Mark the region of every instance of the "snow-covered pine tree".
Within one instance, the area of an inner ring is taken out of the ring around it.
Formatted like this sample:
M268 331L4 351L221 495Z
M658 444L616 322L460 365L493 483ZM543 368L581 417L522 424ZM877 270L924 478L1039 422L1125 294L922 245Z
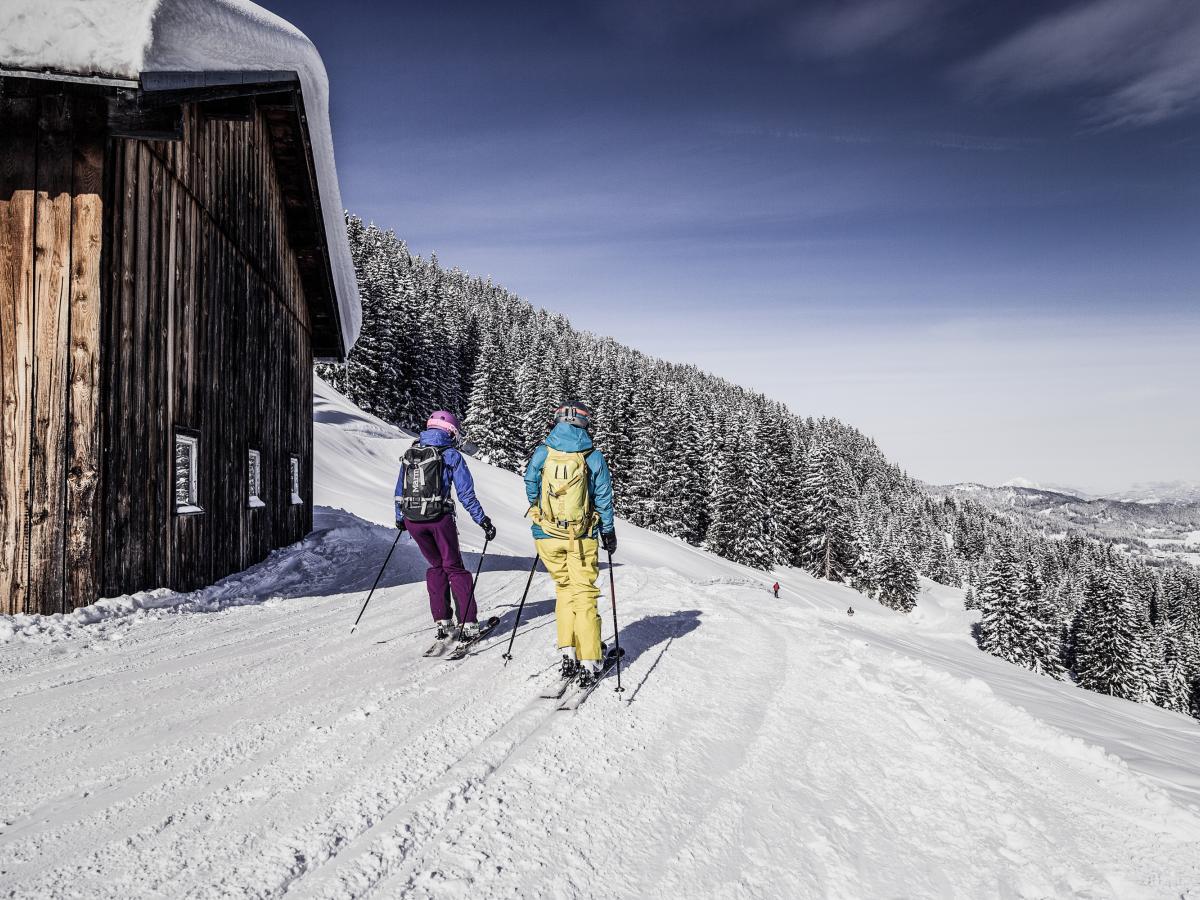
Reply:
M740 538L733 560L759 569L768 569L774 564L776 555L773 532L772 498L776 488L776 463L771 457L770 448L762 442L762 424L754 411L742 426L742 440L737 452L737 467L745 494L740 509Z
M1190 658L1187 629L1180 623L1163 618L1155 627L1157 633L1155 643L1162 649L1155 678L1156 684L1155 701L1165 708L1186 714L1190 713L1198 686L1196 669Z
M810 449L800 486L800 505L804 538L802 565L817 577L835 581L846 581L854 574L858 563L858 549L855 544L854 503L856 488L844 461L831 446L827 438L818 440Z
M1145 668L1138 642L1138 630L1125 572L1110 547L1102 560L1093 567L1085 584L1083 604L1077 613L1073 633L1073 657L1075 678L1081 686L1094 691L1132 700L1139 700L1145 693L1144 672Z
M938 528L933 528L925 539L925 550L923 575L940 584L957 587L959 583L959 576L949 544L950 537Z
M662 462L668 473L654 487L654 495L660 515L659 523L650 525L691 543L697 543L707 526L707 495L705 485L704 453L698 401L685 390L676 389L670 396L672 414L669 422L659 424L673 432L674 456Z
M728 410L723 410L717 417L717 431L711 457L709 480L712 492L709 503L710 517L703 544L705 548L726 558L735 559L740 555L742 508L746 501L741 485L742 478L739 445L735 431L737 421Z
M1006 545L1000 547L984 575L978 598L982 614L980 625L980 647L987 652L1018 665L1029 666L1033 655L1033 638L1029 613L1024 604L1015 548Z
M883 564L884 538L878 535L872 522L860 505L855 521L855 544L858 550L858 561L850 583L853 588L867 596L878 599L878 593L880 586L880 569Z
M393 387L411 381L411 369L404 339L409 332L406 307L401 303L403 263L408 251L393 233L363 227L360 220L352 219L348 222L348 233L363 303L363 318L359 339L345 366L335 373L326 367L350 399L364 409L396 422L398 392Z
M964 597L964 608L968 610L975 610L980 609L979 602L974 587L969 583L965 590Z
M630 455L624 478L626 496L638 499L628 505L627 515L634 524L648 526L662 518L666 508L659 505L666 497L659 492L658 486L667 476L665 470L673 467L675 435L673 429L660 420L659 411L667 408L666 388L652 368L640 373L633 400L635 414L628 419L627 432L633 451Z
M897 538L895 534L889 535L880 551L876 568L877 592L879 602L892 609L903 612L908 612L915 608L920 589L920 583L916 568L907 549Z
M1058 678L1063 673L1061 637L1061 630L1046 592L1041 573L1032 559L1027 556L1021 574L1019 587L1020 595L1020 605L1028 619L1029 649L1027 659L1024 664L1036 672Z
M520 421L517 412L512 380L508 373L500 342L495 335L487 334L481 347L465 423L469 437L482 458L502 467L515 469L520 463L520 435L517 429Z
M783 565L799 565L804 542L803 517L800 501L802 490L803 467L805 444L798 418L788 416L781 438L781 445L778 449L777 494L772 505L775 524L776 563Z

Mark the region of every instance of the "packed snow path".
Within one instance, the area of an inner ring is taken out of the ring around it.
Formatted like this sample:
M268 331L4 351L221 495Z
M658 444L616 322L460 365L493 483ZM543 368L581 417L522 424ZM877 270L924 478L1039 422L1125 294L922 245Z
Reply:
M6 620L18 634L0 647L0 749L5 763L0 814L0 892L13 896L583 897L1200 897L1200 819L1195 810L1200 729L1183 717L1093 696L1006 666L971 649L948 592L926 591L917 619L898 618L847 590L786 573L784 598L776 602L757 574L626 527L616 572L626 693L620 698L609 681L574 715L535 697L554 667L551 585L538 574L507 669L501 657L530 561L516 479L475 465L482 499L502 533L479 581L481 609L504 617L502 629L461 664L420 658L431 637L419 553L404 539L356 635L348 630L395 532L363 520L386 518L398 440L321 388L321 500L358 512L321 510L316 534L247 573L193 596L150 595L107 602L73 617Z

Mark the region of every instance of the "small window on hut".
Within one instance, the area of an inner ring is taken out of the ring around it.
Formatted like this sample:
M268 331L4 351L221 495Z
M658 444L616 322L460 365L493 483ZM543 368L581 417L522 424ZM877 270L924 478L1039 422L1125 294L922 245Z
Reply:
M256 450L248 450L248 497L247 504L249 508L261 508L266 505L261 499L261 453Z
M202 509L199 505L198 485L199 453L199 435L178 431L175 435L174 478L175 512L182 515L201 513Z
M289 460L290 464L290 481L291 493L290 500L292 504L303 504L304 502L300 492L300 464L298 456L292 455Z

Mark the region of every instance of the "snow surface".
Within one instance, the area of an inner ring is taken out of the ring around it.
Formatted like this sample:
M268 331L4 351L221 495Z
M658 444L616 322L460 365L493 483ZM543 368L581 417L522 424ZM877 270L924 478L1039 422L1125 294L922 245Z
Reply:
M334 279L338 310L347 353L357 338L361 324L361 306L345 228L329 118L329 83L323 63L313 43L292 24L246 0L5 0L0 6L0 68L137 79L143 72L170 71L289 70L299 74Z
M626 694L617 696L608 681L577 714L558 712L535 695L555 668L551 585L537 575L508 668L500 660L528 569L530 548L520 479L473 461L481 501L499 529L480 579L481 610L502 616L499 633L460 665L420 657L431 636L420 555L405 536L355 636L348 630L393 540L391 493L405 436L316 383L318 528L305 541L212 588L186 595L158 592L104 601L68 616L7 618L0 653L0 748L6 767L0 802L0 893L23 896L573 897L1200 897L1200 726L1184 716L1087 693L1002 663L976 650L958 592L926 584L914 614L901 617L847 589L786 570L766 576L622 523L616 574ZM478 551L479 531L464 520L464 542ZM777 602L766 588L777 576L785 589Z

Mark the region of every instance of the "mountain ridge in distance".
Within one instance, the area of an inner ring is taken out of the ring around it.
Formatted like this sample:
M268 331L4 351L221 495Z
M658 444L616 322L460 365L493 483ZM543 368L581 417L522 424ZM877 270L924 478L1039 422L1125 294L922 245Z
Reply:
M1182 479L1163 481L1152 481L1138 482L1118 490L1096 492L1070 485L1044 481L1038 481L1017 475L995 486L981 482L964 482L935 486L941 489L963 488L972 485L990 490L999 490L1011 488L1072 497L1085 501L1109 501L1152 505L1179 504L1185 505L1200 502L1200 481Z

